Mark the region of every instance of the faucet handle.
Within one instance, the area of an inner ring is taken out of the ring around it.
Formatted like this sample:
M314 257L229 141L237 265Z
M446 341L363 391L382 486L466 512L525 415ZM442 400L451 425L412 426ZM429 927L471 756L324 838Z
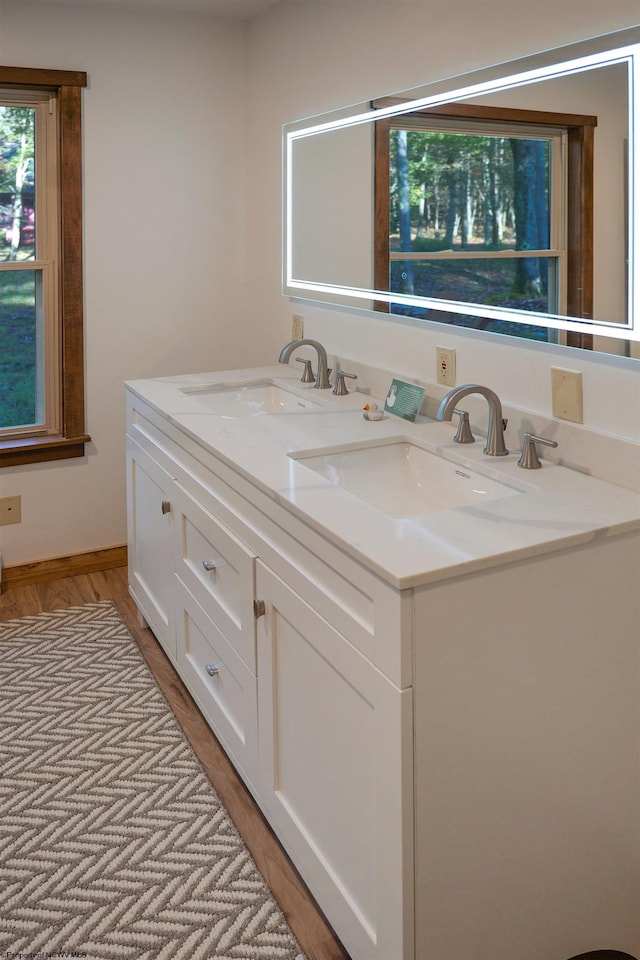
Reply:
M352 374L341 371L337 371L335 377L335 382L332 393L339 396L347 395L349 392L344 381L345 377L351 379L357 379L357 375Z
M524 433L523 446L521 455L518 461L518 466L525 469L537 469L541 467L541 462L538 456L536 448L536 442L554 448L558 446L557 442L546 438L540 437L530 433Z
M460 409L454 409L453 413L459 416L459 424L453 442L465 444L475 442L475 439L471 431L468 412Z
M312 368L311 361L307 359L300 358L296 358L296 361L304 364L304 368L301 379L301 383L314 383L316 379L313 373Z

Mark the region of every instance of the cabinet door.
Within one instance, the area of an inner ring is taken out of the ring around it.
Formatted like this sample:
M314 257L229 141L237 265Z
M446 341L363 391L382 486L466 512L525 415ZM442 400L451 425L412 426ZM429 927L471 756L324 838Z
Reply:
M174 623L173 579L173 560L172 477L144 450L128 436L127 441L128 560L130 591L143 617L168 654L175 660L176 646Z
M260 753L260 801L266 816L351 956L356 960L407 960L413 956L413 863L411 723L411 690L398 690L340 634L259 560L256 573L257 597L265 603L265 613L258 622L258 713Z

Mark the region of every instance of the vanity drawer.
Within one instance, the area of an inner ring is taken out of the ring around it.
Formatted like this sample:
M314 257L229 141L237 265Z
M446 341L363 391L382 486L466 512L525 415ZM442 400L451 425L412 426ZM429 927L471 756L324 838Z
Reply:
M177 667L185 683L205 718L251 788L257 777L258 752L257 747L257 682L255 677L185 586L178 579L176 590L178 609L176 620L177 632Z
M255 556L237 538L178 483L176 502L176 547L175 568L179 577L236 652L255 675L255 620L253 610L255 571Z

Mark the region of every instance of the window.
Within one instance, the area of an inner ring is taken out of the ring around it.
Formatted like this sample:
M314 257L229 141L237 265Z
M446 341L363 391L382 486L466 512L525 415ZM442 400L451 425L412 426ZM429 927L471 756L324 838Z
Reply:
M595 118L461 104L452 104L380 120L376 124L376 226L375 287L380 290L532 311L532 324L512 323L393 304L378 304L378 308L439 321L547 340L551 331L535 323L535 312L591 316L593 277L592 252L592 161ZM569 334L571 345L589 346L590 337Z
M82 456L90 437L85 433L84 398L82 236L81 88L86 85L86 73L0 67L0 465L6 466Z

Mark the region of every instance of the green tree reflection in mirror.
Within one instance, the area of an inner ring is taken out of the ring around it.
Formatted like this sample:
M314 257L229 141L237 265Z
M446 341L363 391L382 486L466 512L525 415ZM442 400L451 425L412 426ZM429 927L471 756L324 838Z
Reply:
M561 249L552 245L552 233L561 236L561 205L551 192L553 163L562 163L559 138L391 129L389 147L389 289L406 294L516 308L538 313L562 313ZM550 332L545 326L513 324L516 335L547 341ZM462 322L490 330L496 322L481 318L449 317L447 322ZM425 309L394 304L391 312L424 318L430 313ZM399 258L408 251L412 259ZM498 329L506 333L503 320Z

